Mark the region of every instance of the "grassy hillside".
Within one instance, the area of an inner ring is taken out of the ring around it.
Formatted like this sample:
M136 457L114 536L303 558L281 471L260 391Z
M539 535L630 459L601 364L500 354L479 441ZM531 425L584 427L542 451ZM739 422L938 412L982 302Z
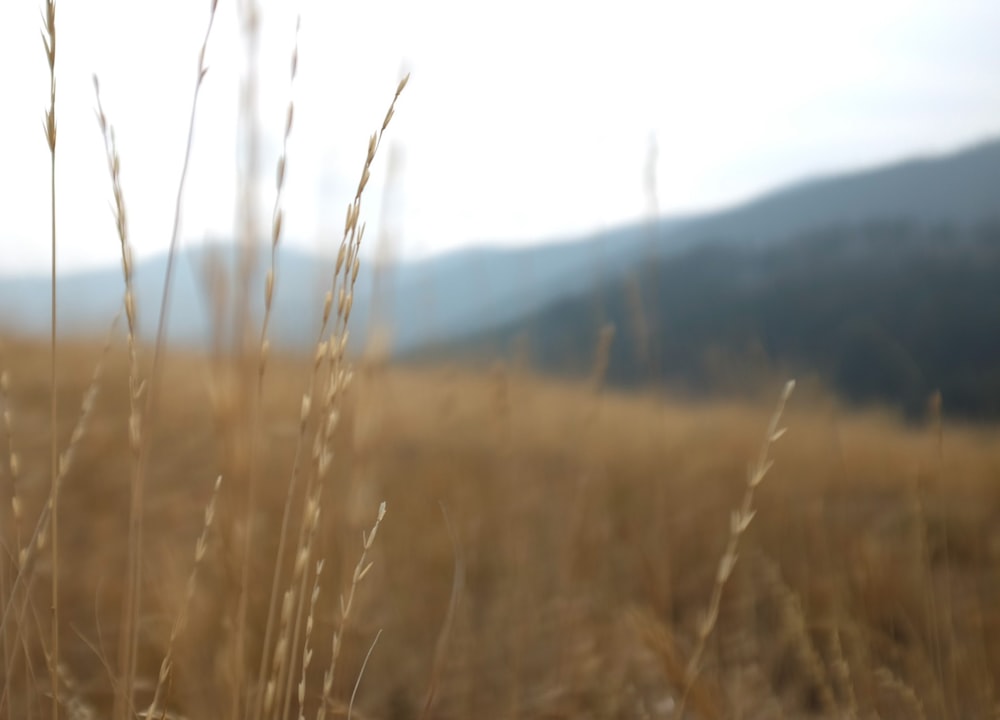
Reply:
M331 713L338 717L351 696L364 656L378 637L355 699L355 717L418 718L432 688L435 717L669 717L677 705L736 507L772 412L772 403L698 404L608 393L587 385L559 384L509 372L405 371L373 366L359 369L337 440L335 480L325 489L316 547L325 559L310 646L315 650L305 704L308 718L314 714L333 632L345 629ZM769 452L775 463L755 492L756 514L740 541L737 565L721 596L720 614L685 704L694 717L968 717L991 713L1000 674L1000 586L991 579L1000 557L997 430L950 425L903 428L883 414L849 415L823 395L801 387L792 396L782 423L789 431ZM187 606L188 621L174 649L175 671L166 706L180 717L209 718L226 713L234 650L228 611L239 591L238 550L246 475L238 473L242 420L219 365L208 358L171 355L164 371L170 394L156 419L146 509L146 584L140 634L139 704L147 704L174 617ZM113 661L122 588L129 478L127 363L116 345L63 495L63 660L68 696L99 712L109 708L112 686L104 663ZM266 616L268 579L298 434L299 395L311 371L308 361L276 359L266 384L256 458L259 508L249 529L257 542L247 641L251 671ZM17 494L30 518L44 502L46 347L8 341L0 362L9 374L12 441L23 467ZM100 348L64 345L62 442L67 436ZM43 657L35 655L33 673L17 662L10 672L13 716L45 716ZM341 624L337 608L381 499L389 509L368 557L374 564L360 586L349 622ZM192 601L185 606L184 588L215 476L225 475ZM25 641L44 644L50 569L42 565ZM9 523L9 477L1 473L4 542L12 548L19 525Z

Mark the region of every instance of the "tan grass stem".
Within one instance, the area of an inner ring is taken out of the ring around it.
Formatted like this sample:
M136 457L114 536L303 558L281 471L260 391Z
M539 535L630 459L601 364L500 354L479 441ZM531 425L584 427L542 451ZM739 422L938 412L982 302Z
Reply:
M290 650L298 647L302 629L305 599L305 592L308 579L306 568L311 560L322 508L321 502L323 485L319 485L314 492L307 500L304 512L305 541L298 549L293 570L293 586L290 590L291 594L297 601ZM283 664L285 674L283 694L284 699L281 716L282 720L288 720L293 679L294 655L290 653L288 661Z
M769 457L771 446L784 435L786 429L779 426L785 406L796 384L792 379L785 384L761 446L756 464L749 468L744 496L741 505L732 513L728 541L716 571L715 581L707 610L699 623L697 643L687 665L685 687L674 716L682 719L687 695L700 670L701 659L707 645L707 641L717 622L723 590L737 562L739 541L749 526L756 512L753 506L754 493L774 463Z
M251 442L247 498L246 530L240 593L237 614L237 637L244 638L248 608L249 560L251 556L252 528L252 517L256 502L257 464L254 460L258 444L256 440L260 432L260 407L262 402L264 378L269 354L270 344L268 335L272 313L277 273L277 254L282 237L283 219L282 204L287 165L288 143L293 125L294 111L293 91L298 68L299 40L301 17L297 17L295 36L290 65L290 89L281 151L276 170L274 206L272 212L270 266L265 277L264 300L264 314L260 330L254 423L252 437L255 441ZM262 657L267 660L266 643ZM242 674L243 648L240 653Z
M127 214L120 178L120 159L117 149L114 127L109 123L101 101L99 79L95 74L93 80L97 110L97 118L103 141L112 187L114 215L117 235L119 240L124 287L124 303L127 331L129 397L128 442L132 460L131 481L133 506L130 512L141 515L141 501L139 475L139 461L143 432L143 420L140 407L140 401L143 388L139 375L137 348L137 323L133 277L132 250L129 244ZM120 640L119 656L123 668L133 668L137 645L137 632L123 633ZM128 592L122 610L123 627L132 627L139 610L132 605L138 602L138 597ZM140 550L130 542L128 549L128 564L126 575L140 562L134 555Z
M260 351L259 358L258 383L262 382L268 355L268 334L272 310L277 268L277 255L282 236L284 214L282 206L284 187L287 167L288 145L294 120L294 105L293 92L298 69L299 35L301 24L301 16L296 23L294 43L290 66L290 95L286 114L281 153L277 162L275 184L275 197L272 212L270 266L265 279L264 312L259 341Z
M55 0L47 0L42 37L49 68L50 90L49 106L46 113L45 132L50 154L51 275L50 358L50 486L49 506L52 514L51 531L52 535L51 550L52 559L51 622L52 663L49 669L52 689L52 719L59 720L59 684L56 670L60 659L59 630L59 556L58 520L59 516L58 491L59 459L57 425L58 404L57 377L57 278L56 155L57 133L55 113L56 95L55 69L56 49Z
M327 708L330 703L333 681L335 675L336 665L341 649L345 627L350 617L357 588L372 566L367 560L367 555L373 545L378 529L386 514L386 504L384 500L380 505L376 520L369 533L362 532L362 551L352 576L352 580L346 597L342 594L340 598L340 625L333 633L331 643L331 653L329 665L324 675L321 704L317 712L317 720L325 720Z
M451 638L459 603L465 584L465 562L459 543L449 519L443 502L441 508L443 519L451 542L454 560L453 582L446 615L436 642L427 692L419 720L429 718L434 705L447 657L447 651Z
M194 596L197 574L206 553L209 533L212 527L217 499L222 481L221 474L215 481L211 498L205 510L201 534L196 543L194 554L194 561L191 572L187 580L185 595L182 605L174 621L168 641L167 649L162 660L152 701L144 715L148 718L157 718L164 689L173 667L173 651L177 637L186 625L188 615Z
M348 705L347 720L351 720L353 716L353 709L358 690L371 656L382 634L383 630L379 629L374 638L365 656L357 676Z
M312 635L315 623L316 607L320 592L320 581L324 562L321 558L315 565L314 579L310 602L309 611L306 622L301 663L301 674L298 689L298 703L299 709L298 720L305 720L305 699L307 684L307 673L313 657L313 650L311 644Z
M5 437L6 462L0 464L0 469L6 468L9 481L9 500L10 522L13 538L3 537L4 549L9 559L9 566L13 573L8 577L11 584L8 588L7 566L4 566L0 575L3 585L0 589L0 601L5 606L15 602L16 577L23 548L22 542L23 504L19 494L20 480L20 460L15 448L13 428L13 415L10 396L10 373L5 369L0 371L0 426ZM5 628L3 633L4 649L4 672L6 677L12 674L17 652L17 645L10 633L10 628ZM30 662L30 653L26 640L22 640L26 667ZM10 698L5 694L0 700L0 712L7 706L9 711ZM14 547L8 547L7 542L12 542Z
M155 417L162 372L162 362L173 272L179 239L183 194L190 160L199 95L206 75L205 58L219 0L211 0L209 16L199 55L182 167L176 195L173 221L150 376L150 385L142 417L149 419ZM114 717L124 719L131 712L138 638L136 633L141 585L143 487L152 434L150 426L143 432L139 449L138 469L133 489L133 500L130 510L129 548L131 561L126 586L126 597L124 603L128 616L123 630L127 636L132 637L132 644L118 670L126 675L120 692L116 693Z
M23 594L24 601L20 606L14 624L15 643L20 638L30 600L31 592L36 576L34 570L39 553L46 548L46 541L53 518L51 496L40 513L31 536L18 555L18 571L11 589L11 595L5 604L0 622L0 635L6 633L19 588ZM100 358L96 365L81 403L79 414L66 449L58 459L59 472L56 478L55 489L58 496L65 479L73 465L77 449L93 414L105 364L120 317L120 313L113 320ZM4 697L9 693L11 678L9 674L4 679Z

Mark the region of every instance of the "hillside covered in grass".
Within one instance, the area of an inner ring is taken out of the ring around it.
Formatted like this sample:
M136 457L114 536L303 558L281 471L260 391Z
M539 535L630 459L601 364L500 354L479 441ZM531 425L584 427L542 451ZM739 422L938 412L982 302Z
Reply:
M687 673L730 529L773 410L773 402L701 404L616 394L589 385L552 382L501 369L488 373L359 367L335 447L335 473L324 493L315 551L325 558L310 645L315 650L304 707L313 718L333 634L344 633L329 717L345 713L366 655L377 638L354 701L354 717L416 719L429 701L435 717L673 717L689 682ZM782 422L789 430L768 452L774 463L755 492L755 515L745 532L686 706L694 717L977 717L992 711L1000 678L1000 587L997 581L1000 454L993 429L936 424L906 429L882 413L853 414L806 386L790 397ZM165 367L166 400L157 416L147 491L145 597L139 640L137 703L146 705L176 616L186 610L187 625L174 647L175 676L164 701L174 717L215 718L226 712L236 653L229 614L239 594L240 503L247 491L239 397L225 392L229 376L211 358L173 354ZM64 490L62 577L64 696L103 717L113 695L106 663L114 654L123 581L129 473L127 362L116 342ZM256 457L258 510L249 529L255 541L245 660L253 674L266 616L270 573L299 432L299 394L311 371L307 360L276 358L265 384ZM24 468L15 491L30 518L45 501L47 347L8 340L0 356L8 377L11 440ZM92 345L62 345L67 367L60 380L62 442L66 442L101 349ZM9 708L40 716L45 708L44 658L38 654L32 675L20 660L11 667ZM338 599L348 588L367 531L383 498L388 506L348 623L339 619ZM224 476L191 603L185 602L185 585L216 475ZM0 456L4 543L15 546L5 434ZM45 646L45 618L41 615L21 628L27 643ZM33 605L46 607L52 570L41 564Z

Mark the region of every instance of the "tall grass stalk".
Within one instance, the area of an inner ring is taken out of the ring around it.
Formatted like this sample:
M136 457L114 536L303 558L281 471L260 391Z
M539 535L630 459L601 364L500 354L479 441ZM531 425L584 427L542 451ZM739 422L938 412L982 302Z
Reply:
M45 132L50 154L51 283L50 356L50 486L49 505L51 509L51 554L52 558L50 674L52 691L52 719L58 720L60 703L58 675L57 671L60 660L59 629L59 546L58 527L59 507L58 489L59 461L57 423L58 404L57 375L57 284L56 151L57 135L55 113L56 93L55 70L56 51L55 0L47 0L43 38L49 68L50 90L49 106L46 115Z
M124 720L131 715L138 650L138 618L141 599L142 541L142 516L144 485L151 440L151 427L146 427L141 435L136 472L132 488L129 523L129 562L123 606L122 632L125 639L119 651L119 673L123 674L116 693L114 717ZM183 195L191 154L198 101L206 73L205 56L216 13L218 0L211 0L209 16L199 55L183 162L177 190L171 238L169 247L148 391L142 417L150 419L154 417L159 394L170 294L179 238Z
M372 563L367 560L367 555L372 547L379 528L386 514L386 502L381 502L376 519L371 529L367 534L362 531L362 551L354 570L350 586L346 596L340 595L340 609L339 626L332 635L330 661L324 676L322 690L322 698L317 715L317 720L325 720L327 710L330 704L333 682L341 648L344 632L352 610L357 587L372 567Z
M187 623L190 607L194 599L196 577L207 550L209 533L212 527L222 476L216 478L211 498L205 510L202 531L196 543L192 569L187 581L183 603L173 623L168 640L167 649L162 660L152 701L144 716L148 718L157 718L167 682L172 672L174 660L173 656L176 640Z
M256 477L253 446L257 443L256 433L260 415L260 395L251 392L251 303L250 290L257 263L258 221L257 212L259 206L257 185L259 166L258 50L260 39L260 11L256 0L241 0L236 3L238 20L244 45L245 67L240 89L239 142L240 154L237 179L240 201L239 213L241 224L238 241L235 246L237 274L233 323L235 335L232 339L233 358L231 367L237 380L244 411L226 426L230 441L238 448L248 447L244 454L238 450L227 461L233 463L231 470L246 486L243 539L240 544L239 510L234 507L228 531L237 548L235 559L239 581L230 649L232 678L229 703L229 719L237 720L243 707L249 706L245 631L253 528ZM257 361L258 384L261 364Z
M101 101L99 81L96 74L93 79L98 123L102 135L112 188L115 224L120 246L121 260L124 283L124 306L127 328L129 399L128 442L131 459L132 512L134 517L141 517L142 513L140 487L140 451L143 435L143 417L141 413L140 402L143 388L139 375L137 347L137 321L133 281L132 252L129 242L127 217L123 191L120 180L120 163L113 126L109 123ZM120 655L124 667L134 667L135 647L135 631L131 637L123 634L120 640ZM127 594L127 604L123 608L123 624L134 623L138 613L138 595ZM129 566L126 570L126 578L137 560L131 554L139 549L129 546ZM127 704L132 702L130 693L126 698Z
M275 197L272 211L270 265L265 278L264 299L264 313L259 336L255 410L249 451L251 456L248 471L245 545L243 549L243 564L237 614L237 638L245 638L248 606L249 579L252 537L252 520L256 504L256 494L258 477L256 457L261 419L261 406L263 399L263 387L270 347L269 332L277 274L277 257L282 237L283 217L282 201L287 166L288 144L294 119L294 100L292 95L298 68L298 46L301 21L300 17L296 20L295 37L290 66L290 86L281 153L277 163L275 185ZM244 673L242 661L246 650L242 647L239 656L241 661L240 672ZM248 700L246 707L251 707Z
M779 427L785 406L795 387L795 380L790 380L785 384L761 446L756 464L749 468L743 499L740 505L731 515L729 538L719 563L707 611L699 623L697 643L687 665L685 688L673 717L683 718L687 694L698 675L702 658L709 638L717 622L723 590L737 562L739 541L749 526L756 512L753 503L755 491L773 465L773 461L769 457L771 446L785 434L786 429Z

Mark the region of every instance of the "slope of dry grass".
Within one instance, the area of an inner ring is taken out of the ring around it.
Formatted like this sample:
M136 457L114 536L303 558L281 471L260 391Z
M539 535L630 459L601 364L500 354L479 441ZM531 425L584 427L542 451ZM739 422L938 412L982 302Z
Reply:
M419 718L434 687L434 717L671 717L686 683L685 672L751 458L755 458L772 408L747 404L687 405L649 397L615 395L499 370L490 376L439 369L396 369L371 365L360 368L346 404L334 457L333 483L324 490L316 556L325 558L315 616L305 707L314 716L333 633L340 626L337 596L346 589L381 500L389 507L345 633L329 713L345 711L365 653L382 630L357 691L355 717ZM773 447L774 467L756 493L757 514L744 537L698 677L687 692L687 712L694 717L978 717L992 713L1000 656L999 505L1000 451L993 428L905 428L886 415L848 415L817 395L801 394L786 409L787 435ZM103 712L114 694L106 664L114 665L128 535L128 364L123 346L116 345L62 498L61 651L69 695ZM187 718L217 717L225 714L232 659L227 623L239 582L231 561L243 531L254 536L246 639L250 658L259 657L270 589L270 571L298 431L299 399L312 363L275 357L262 400L261 439L256 449L258 505L250 529L240 527L240 483L224 483L186 629L178 639L167 707ZM165 366L163 402L154 423L144 522L146 537L137 694L150 694L190 574L192 553L216 476L232 463L226 434L235 408L219 401L219 373L209 359L171 354ZM9 373L11 427L20 462L19 493L28 527L47 497L47 347L10 339L0 361ZM64 446L100 348L63 345L59 425ZM38 648L27 671L22 657L10 666L13 716L46 716L44 656ZM42 555L25 640L44 647L51 572ZM12 519L7 441L0 445L3 540L9 552L19 531ZM456 604L446 624L456 570L461 581Z

